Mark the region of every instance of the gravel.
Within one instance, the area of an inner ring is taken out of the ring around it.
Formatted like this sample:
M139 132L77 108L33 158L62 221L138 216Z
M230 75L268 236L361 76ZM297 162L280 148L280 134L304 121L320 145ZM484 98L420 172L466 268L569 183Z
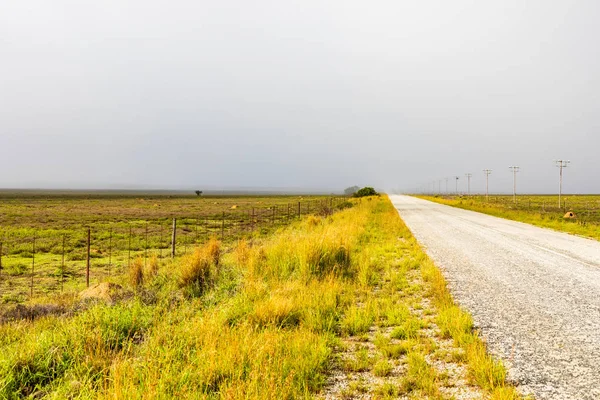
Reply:
M536 399L600 399L600 242L533 226L447 206L407 196L390 196L400 215L426 252L444 272L455 300L472 314L476 325L492 353L503 360L508 369L509 377L523 394L533 394Z

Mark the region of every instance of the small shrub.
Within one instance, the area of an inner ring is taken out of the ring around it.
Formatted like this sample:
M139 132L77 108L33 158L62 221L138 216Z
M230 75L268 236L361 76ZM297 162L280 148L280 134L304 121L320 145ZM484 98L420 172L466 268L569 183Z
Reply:
M342 210L346 209L351 208L353 207L353 203L349 201L345 201L341 203L340 203L335 206L338 210Z
M363 187L363 188L357 191L353 196L356 197L362 197L375 196L379 196L379 193L375 191L375 189L371 187Z

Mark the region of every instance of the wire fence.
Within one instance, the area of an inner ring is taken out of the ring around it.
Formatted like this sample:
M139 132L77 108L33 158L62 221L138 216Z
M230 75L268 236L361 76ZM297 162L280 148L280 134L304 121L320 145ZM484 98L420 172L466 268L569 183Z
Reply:
M159 260L186 254L199 245L214 237L222 241L236 240L259 233L265 233L311 214L328 215L347 204L347 197L329 197L319 199L240 210L235 209L214 213L167 219L129 221L125 223L98 223L87 226L79 226L69 230L55 231L44 229L32 229L31 236L0 237L0 302L17 302L39 294L63 291L67 287L79 290L128 269L136 259L141 258L145 264L154 257Z
M516 202L512 195L490 195L487 201L485 196L477 195L471 196L442 196L449 198L459 199L463 201L472 201L476 204L488 204L498 208L529 212L534 212L544 215L560 218L566 213L570 211L574 213L579 223L592 223L596 224L600 223L600 196L577 196L573 195L563 197L559 206L557 196L527 195L522 195L516 196Z

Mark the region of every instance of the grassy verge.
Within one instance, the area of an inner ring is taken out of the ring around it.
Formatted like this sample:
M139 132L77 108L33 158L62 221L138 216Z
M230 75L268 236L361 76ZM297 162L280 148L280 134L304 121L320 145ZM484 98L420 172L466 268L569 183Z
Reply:
M331 386L330 377L337 367L345 372L366 371L382 381L362 387L360 381L347 390L366 391L381 399L402 394L416 398L451 398L447 374L435 365L448 356L465 367L468 380L496 399L518 399L516 392L506 383L504 367L486 353L468 315L454 305L441 274L425 256L387 198L372 198L353 202L355 206L329 217L307 217L267 238L243 241L225 248L215 239L179 260L147 263L135 262L129 275L118 282L122 287L109 303L77 300L74 296L61 298L66 314L45 316L30 320L20 319L0 325L0 398L213 398L290 399L323 396ZM358 350L346 358L351 343L366 343L374 337L371 350ZM441 351L440 341L451 341L453 353Z
M526 223L541 227L548 228L563 232L600 240L600 225L594 221L588 221L584 219L567 219L563 218L564 210L556 210L552 212L543 211L539 209L523 209L517 208L513 209L505 204L486 203L481 200L460 197L454 198L450 198L430 196L418 196L418 197L441 204L483 213L494 216Z

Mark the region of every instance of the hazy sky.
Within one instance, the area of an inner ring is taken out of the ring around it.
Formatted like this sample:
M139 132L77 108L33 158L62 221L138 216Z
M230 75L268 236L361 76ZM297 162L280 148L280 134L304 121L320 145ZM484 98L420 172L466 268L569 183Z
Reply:
M491 191L512 191L511 165L519 165L518 191L554 192L558 185L558 170L552 161L558 157L573 161L565 173L565 192L600 192L600 2L590 1L323 1L194 1L112 0L94 1L0 0L0 187L106 188L110 187L201 188L261 187L339 189L355 184L408 190L449 175L461 175L461 189L466 189L464 173L473 172L472 190L484 190L483 168L492 168Z

